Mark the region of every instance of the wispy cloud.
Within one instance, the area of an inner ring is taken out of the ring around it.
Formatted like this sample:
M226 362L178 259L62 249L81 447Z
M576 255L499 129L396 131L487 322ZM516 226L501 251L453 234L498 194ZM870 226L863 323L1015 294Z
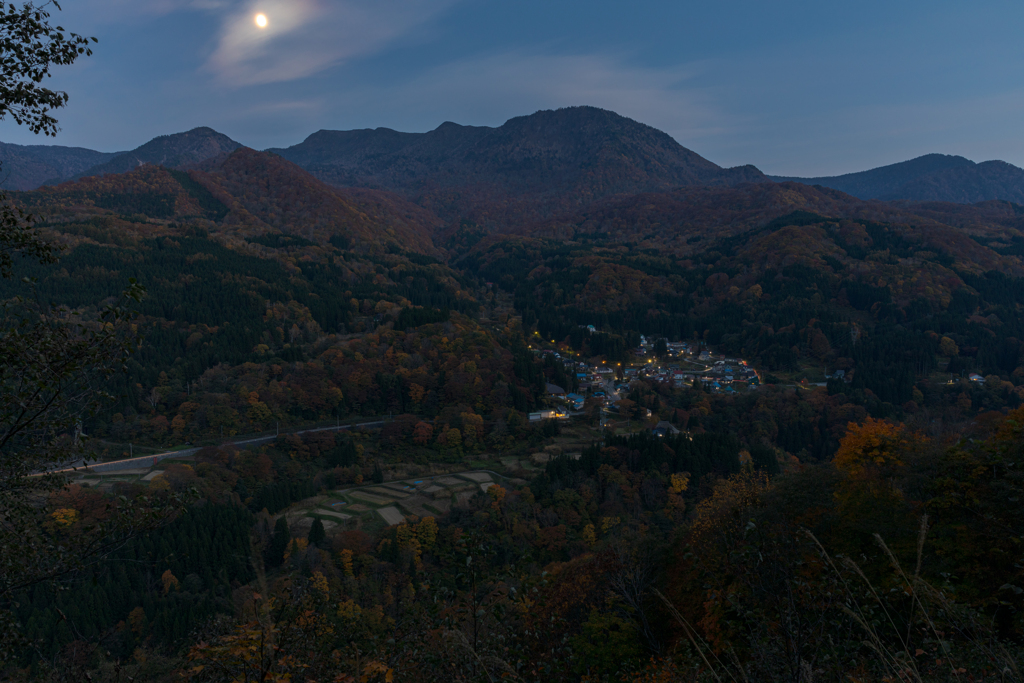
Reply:
M372 54L447 9L457 0L248 0L236 4L225 14L218 44L207 65L227 85L242 86L289 81L307 77L350 59ZM266 15L269 24L262 30L255 25L254 17L259 13Z

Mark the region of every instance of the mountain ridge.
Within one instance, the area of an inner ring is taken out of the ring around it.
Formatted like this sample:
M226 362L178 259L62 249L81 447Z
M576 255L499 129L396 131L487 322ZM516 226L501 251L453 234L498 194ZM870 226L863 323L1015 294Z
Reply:
M966 204L997 200L1024 203L1024 170L1002 161L975 162L957 155L933 154L864 171L824 177L768 176L752 165L723 168L682 145L662 131L607 110L581 105L514 117L497 127L463 125L448 121L425 133L409 133L386 128L343 130L319 129L294 146L265 150L293 162L330 186L383 190L412 201L450 222L466 219L498 231L526 223L570 215L606 198L696 186L734 186L745 183L792 182L829 187L862 199L951 202ZM178 170L193 168L211 159L223 158L243 145L207 126L158 137L128 152L106 153L82 148L41 145L23 146L0 143L1 185L12 190L26 190L88 176L127 172L143 164L155 164Z
M667 190L689 185L730 185L746 182L766 182L768 177L752 166L725 169L684 147L666 133L613 112L592 107L572 107L515 117L496 128L468 126L447 122L426 133L401 133L388 129L349 131L318 131L296 146L267 150L295 162L330 185L380 188L398 193L430 209L443 218L467 217L490 228L505 228L518 223L574 211L598 200L615 195Z
M20 145L8 143L0 143L0 187L8 190L23 191L35 189L49 182L70 177L88 169L106 162L122 153L105 153L85 148L54 145Z
M864 171L835 176L813 177L769 176L775 182L798 182L810 185L820 185L845 192L861 199L927 201L940 201L967 204L996 200L1024 203L1024 169L996 160L976 163L961 156L937 154L929 154L917 158Z

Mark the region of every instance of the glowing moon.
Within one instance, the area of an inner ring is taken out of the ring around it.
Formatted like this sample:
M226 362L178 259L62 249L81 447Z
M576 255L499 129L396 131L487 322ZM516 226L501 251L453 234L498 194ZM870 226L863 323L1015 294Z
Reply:
M260 28L266 28L268 24L268 20L265 14L260 13L255 16L255 24Z

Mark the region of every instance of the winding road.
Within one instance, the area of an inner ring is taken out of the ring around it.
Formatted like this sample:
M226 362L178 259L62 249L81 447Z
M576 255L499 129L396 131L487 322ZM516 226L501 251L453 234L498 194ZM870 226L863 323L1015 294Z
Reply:
M186 449L107 462L95 462L91 464L85 461L79 461L71 466L66 468L51 470L52 473L74 472L84 470L91 472L107 472L152 467L162 460L170 458L191 456L198 452L202 447ZM343 431L358 427L379 427L385 424L384 419L374 421L352 424L307 429L288 433L297 435L324 431ZM243 446L266 443L274 440L279 436L275 435L225 442L221 446Z

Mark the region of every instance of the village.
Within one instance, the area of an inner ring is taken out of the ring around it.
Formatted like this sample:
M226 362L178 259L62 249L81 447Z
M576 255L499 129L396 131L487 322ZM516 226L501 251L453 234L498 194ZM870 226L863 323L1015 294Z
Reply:
M631 384L637 380L672 388L697 387L712 393L734 394L754 390L762 384L761 375L745 360L715 353L704 345L693 342L673 342L641 336L639 346L631 351L632 362L614 364L604 359L600 362L578 360L571 351L535 347L532 352L542 357L549 356L563 364L576 380L574 391L548 382L546 392L552 407L547 410L530 413L530 420L535 422L547 419L568 419L572 416L582 414L588 398L600 405L603 413L613 415L618 412L619 401L628 393Z

